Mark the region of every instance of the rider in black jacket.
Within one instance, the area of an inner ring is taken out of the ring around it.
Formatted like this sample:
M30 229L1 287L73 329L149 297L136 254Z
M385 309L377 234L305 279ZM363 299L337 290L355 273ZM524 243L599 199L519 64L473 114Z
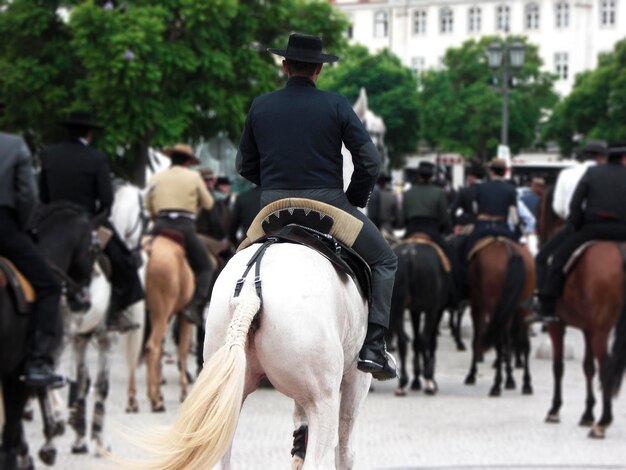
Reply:
M363 227L353 246L372 268L372 302L370 306L367 336L358 361L359 370L372 373L376 379L390 379L396 376L395 366L386 351L384 340L388 326L391 297L397 263L396 256L371 220L356 208L366 206L379 172L380 156L368 133L345 97L316 89L316 82L324 63L338 61L338 57L321 53L322 43L319 37L292 33L286 50L268 49L273 53L284 57L283 70L289 77L285 88L256 98L250 108L241 139L236 164L241 175L262 188L261 206L286 197L300 197L318 200L336 206L363 221ZM354 170L348 189L344 194L342 142L352 154Z

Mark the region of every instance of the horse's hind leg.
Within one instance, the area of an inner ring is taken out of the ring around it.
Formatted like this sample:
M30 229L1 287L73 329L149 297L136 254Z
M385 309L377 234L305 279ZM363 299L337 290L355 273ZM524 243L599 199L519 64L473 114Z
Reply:
M88 448L86 440L86 402L89 386L89 375L86 360L86 351L88 344L88 338L82 335L78 335L73 338L73 343L76 373L76 381L77 393L74 402L69 405L71 409L70 414L69 423L76 433L76 438L71 448L72 454L84 454L88 452Z
M423 375L424 377L424 390L426 394L433 395L437 393L438 389L436 382L434 378L436 358L436 352L438 340L438 326L443 315L443 311L438 311L433 308L426 312L425 311L424 328L422 333L424 369Z
M109 377L110 371L109 356L111 345L111 336L105 332L99 335L97 339L98 345L98 372L95 387L95 398L91 430L91 438L95 443L96 447L95 452L95 456L104 456L107 452L103 440L103 430L105 419L105 404L109 389Z
M559 415L559 411L562 404L562 380L564 371L563 354L563 345L565 330L565 326L563 322L559 322L548 325L548 330L551 339L553 354L553 371L554 385L552 405L546 418L546 422L551 423L558 423L560 420Z
M336 455L336 468L339 470L352 470L354 467L354 442L353 429L361 407L368 392L371 379L371 375L363 373L354 368L349 373L344 376L342 383L342 391L339 415L339 442Z
M193 329L191 324L181 315L179 321L178 356L179 360L180 382L181 390L180 401L183 402L187 396L188 390L189 380L187 368L187 359L189 352Z
M324 390L314 386L311 389L318 389L308 397L309 401L303 404L309 424L306 458L302 470L312 470L332 468L334 464L332 450L336 448L338 441L338 433L340 405L340 395L338 383L332 384L333 380L325 381ZM337 382L341 379L337 378Z
M306 415L304 409L298 403L294 401L293 424L294 422L293 447L291 452L292 456L292 470L301 470L305 460L308 431L308 424Z
M24 382L19 380L16 376L2 375L2 397L4 416L4 423L2 431L2 449L5 459L5 468L33 468L26 466L17 466L18 463L32 463L32 459L30 459L28 446L25 440L22 422L22 415L28 396L28 392ZM16 465L12 467L9 465Z
M603 410L600 419L592 428L589 433L589 437L594 438L604 438L608 427L612 422L612 394L613 388L611 382L612 359L608 354L607 347L609 332L596 332L592 341L592 346L593 354L597 359L599 364L602 389Z
M490 391L489 395L493 397L497 397L501 395L502 383L502 367L504 352L504 348L501 343L496 346L496 351L495 374L494 383Z
M413 331L413 369L414 377L411 386L411 390L422 390L421 381L420 377L422 374L420 362L424 356L423 351L426 345L421 336L420 331L421 313L419 310L412 308L410 312L412 321Z
M152 412L164 412L165 408L160 391L161 370L160 365L161 361L162 343L164 337L167 331L167 320L165 312L159 315L158 312L151 312L152 326L152 332L146 346L146 361L148 372L147 376L148 382L148 395L152 408Z
M595 366L593 353L591 343L591 337L588 332L584 332L585 344L585 356L583 362L583 367L586 383L586 395L585 410L579 422L579 425L588 427L593 425L595 420L593 409L596 402L593 387L593 380L595 373Z

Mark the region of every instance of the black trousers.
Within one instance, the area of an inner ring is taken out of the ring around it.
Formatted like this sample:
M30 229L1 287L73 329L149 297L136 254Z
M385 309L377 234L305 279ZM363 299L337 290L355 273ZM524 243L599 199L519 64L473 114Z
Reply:
M11 209L4 207L0 207L0 255L9 259L25 277L29 280L36 292L36 299L31 316L31 329L55 336L59 333L59 326L61 322L59 308L62 291L61 281L58 279L39 252L33 241L23 232L19 229L15 212Z
M369 218L350 203L342 189L327 188L326 189L290 190L263 190L261 198L261 207L264 207L270 203L284 198L297 197L312 199L332 205L354 216L363 222L363 226L352 247L370 266L372 275L372 301L369 307L369 322L388 328L392 293L397 265L397 257L379 230Z
M562 244L574 231L573 225L567 224L555 233L552 238L543 243L541 249L535 257L536 275L536 283L539 291L544 291L543 287L546 281L546 272L550 258L552 257L555 252Z
M618 223L595 223L584 225L578 230L572 233L563 241L555 252L547 271L545 283L540 292L543 299L556 299L561 296L565 281L565 276L563 273L563 268L573 253L583 244L589 241L596 240L605 240L626 241L626 224Z
M144 298L144 292L138 272L138 268L136 260L133 254L117 233L114 227L109 222L104 225L113 231L113 235L106 247L104 252L108 257L111 263L112 298L111 302L113 311L121 311Z
M185 243L186 256L191 268L194 273L196 289L194 295L194 301L199 301L206 302L208 299L212 272L212 268L207 249L197 235L195 221L193 220L180 217L175 219L160 216L156 218L153 233L156 234L162 229L168 229L177 231L183 235Z

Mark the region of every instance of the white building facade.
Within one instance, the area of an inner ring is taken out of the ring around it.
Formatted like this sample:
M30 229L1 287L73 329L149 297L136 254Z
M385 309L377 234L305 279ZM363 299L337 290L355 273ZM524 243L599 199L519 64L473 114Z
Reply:
M349 35L352 42L364 45L373 53L386 47L399 57L403 63L418 72L430 68L440 67L446 50L451 47L458 47L465 41L487 35L525 35L531 43L539 46L539 53L544 63L544 70L557 74L556 89L562 96L568 94L573 85L576 74L596 67L599 54L611 51L616 42L626 37L626 0L404 0L334 0L335 5L347 15L352 25Z

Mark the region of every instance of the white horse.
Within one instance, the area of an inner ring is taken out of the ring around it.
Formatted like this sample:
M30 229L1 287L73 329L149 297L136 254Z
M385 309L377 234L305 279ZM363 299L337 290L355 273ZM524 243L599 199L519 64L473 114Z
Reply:
M240 296L233 297L234 287L259 245L255 244L240 252L229 261L216 282L206 321L207 334L204 347L205 365L190 394L182 405L175 423L167 433L150 439L146 444L160 456L151 462L132 462L132 468L171 469L211 468L222 459L222 469L230 468L230 449L243 400L256 389L265 375L278 390L296 402L294 418L297 425L306 419L309 427L307 452L303 470L337 467L351 470L354 456L352 433L356 417L369 388L371 375L356 370L356 359L365 337L367 322L367 305L351 278L337 272L330 262L318 253L306 247L290 244L280 244L269 247L262 260L261 269L263 306L256 293L252 274L248 275Z
M111 294L111 285L99 264L95 264L90 286L91 308L84 314L75 314L68 311L64 314L66 335L72 343L72 366L76 379L75 399L70 412L70 423L76 433L76 438L72 446L72 453L80 454L88 452L87 439L86 403L90 383L89 372L87 366L87 350L89 343L93 340L97 346L98 356L98 367L95 385L95 400L91 428L91 439L95 442L95 455L102 456L107 452L103 438L103 430L105 414L105 404L109 389L110 351L119 334L107 331L105 322ZM144 226L143 208L140 189L129 184L122 184L116 191L110 221L131 251L139 246ZM141 301L129 307L126 313L140 328L121 335L124 350L129 371L128 411L137 411L135 377L143 336L145 304ZM143 281L143 267L140 271L140 276Z

